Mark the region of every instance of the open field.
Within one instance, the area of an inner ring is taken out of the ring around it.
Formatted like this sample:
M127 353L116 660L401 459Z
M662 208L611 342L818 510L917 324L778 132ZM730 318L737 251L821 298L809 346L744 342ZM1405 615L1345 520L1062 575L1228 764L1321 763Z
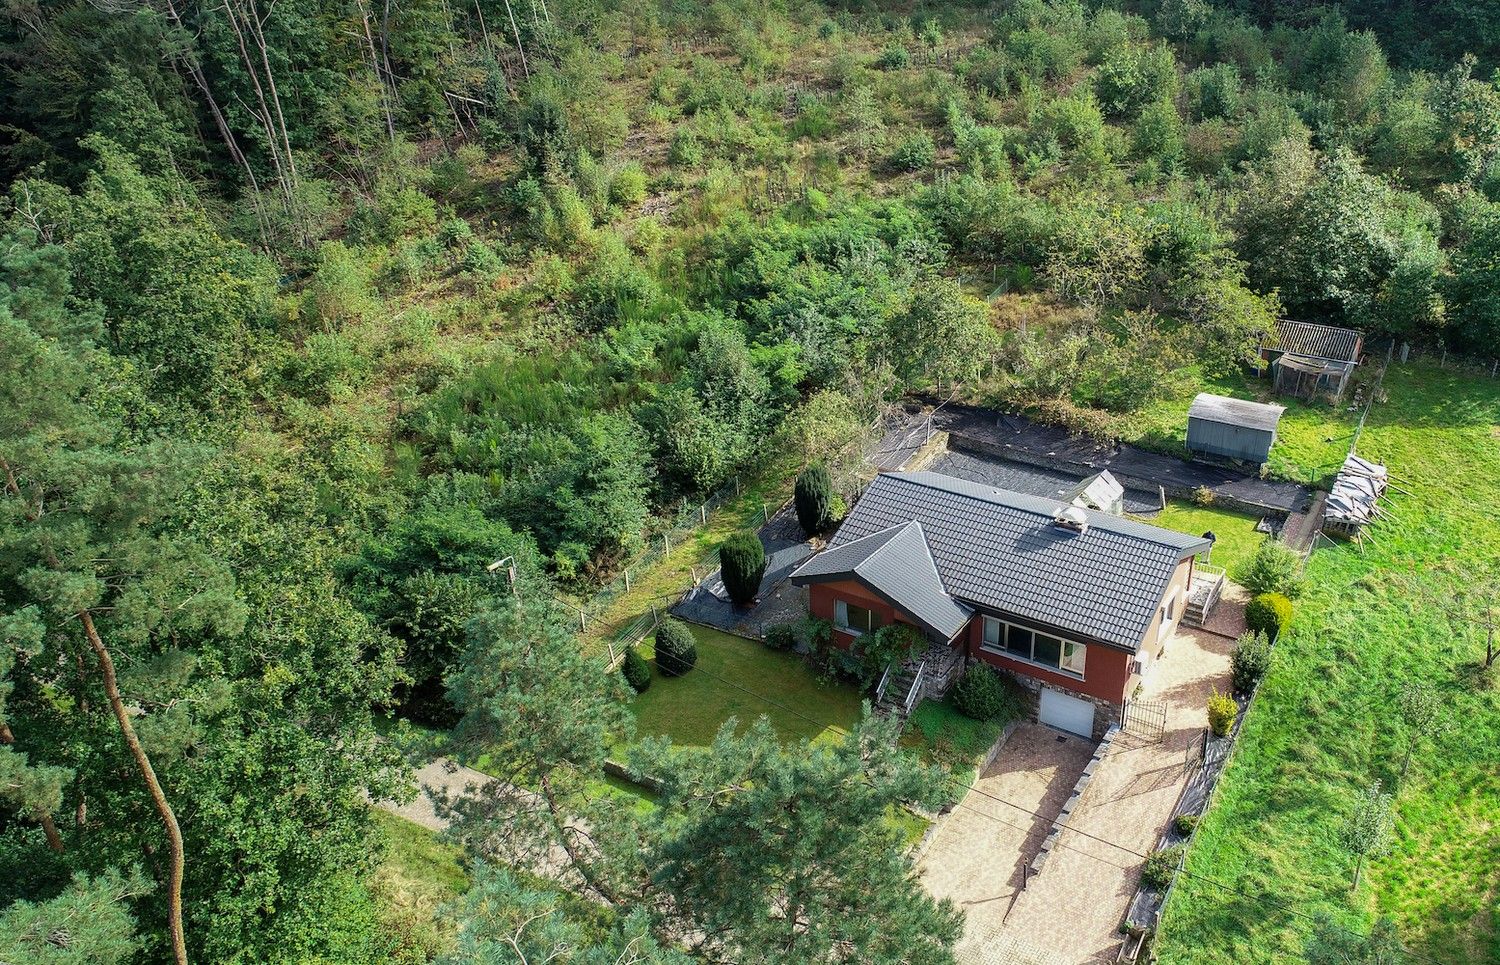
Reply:
M1346 925L1366 931L1376 915L1390 915L1410 949L1434 960L1469 965L1500 960L1500 692L1495 671L1482 674L1483 637L1448 613L1456 591L1500 572L1500 383L1415 364L1391 368L1385 383L1390 400L1374 409L1358 451L1387 464L1413 494L1392 501L1395 518L1378 525L1364 551L1349 544L1315 552L1293 627L1280 643L1213 810L1199 827L1187 865L1190 872L1232 884L1237 893L1191 878L1181 879L1164 918L1159 947L1163 963L1284 961L1297 957L1311 925L1307 917L1325 911ZM1371 862L1357 892L1351 890L1355 860L1336 843L1357 792L1376 780L1395 792L1396 834L1391 852ZM1399 719L1399 693L1408 680L1437 693L1445 722L1415 734ZM1410 748L1413 765L1403 781L1400 769Z

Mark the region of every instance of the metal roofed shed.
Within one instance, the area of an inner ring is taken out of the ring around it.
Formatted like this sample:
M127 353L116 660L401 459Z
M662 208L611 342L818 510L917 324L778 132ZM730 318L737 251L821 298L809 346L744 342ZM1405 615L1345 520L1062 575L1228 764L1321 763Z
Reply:
M1275 343L1266 342L1261 345L1260 356L1267 363L1278 393L1309 399L1325 396L1335 401L1343 395L1363 350L1363 333L1351 329L1282 319L1277 325Z
M1277 427L1286 407L1200 392L1189 408L1186 442L1189 450L1196 455L1206 455L1259 464L1265 463L1276 440Z

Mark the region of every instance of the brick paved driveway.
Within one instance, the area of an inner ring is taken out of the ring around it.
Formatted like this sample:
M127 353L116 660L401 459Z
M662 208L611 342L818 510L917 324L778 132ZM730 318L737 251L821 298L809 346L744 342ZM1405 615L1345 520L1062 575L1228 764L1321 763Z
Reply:
M1120 733L1094 775L1064 830L1043 869L1018 893L1021 862L1030 860L1091 754L1092 745L1077 738L1055 744L1056 731L1036 725L1020 729L979 787L1048 816L1046 823L971 792L937 835L919 864L930 892L954 899L967 913L966 935L958 956L963 963L994 962L996 949L1023 946L1031 951L1018 960L1061 964L1114 961L1121 938L1118 928L1137 885L1142 860L1129 852L1149 853L1157 843L1186 780L1186 754L1206 726L1206 700L1212 688L1227 689L1232 636L1243 627L1239 593L1219 604L1210 632L1187 628L1177 631L1147 684L1142 698L1164 702L1167 710L1166 728L1159 742ZM981 809L1026 829L1008 828L966 809ZM1125 846L1124 851L1094 838Z

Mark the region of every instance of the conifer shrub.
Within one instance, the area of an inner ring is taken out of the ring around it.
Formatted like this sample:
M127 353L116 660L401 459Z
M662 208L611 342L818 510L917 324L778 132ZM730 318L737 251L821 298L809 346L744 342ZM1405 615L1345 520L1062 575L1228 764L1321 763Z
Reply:
M758 535L754 531L744 530L731 535L721 546L719 553L722 580L731 599L736 605L747 605L755 600L766 566L766 559L763 546Z
M819 464L808 465L798 476L794 490L794 506L800 527L810 536L823 532L833 522L833 490L832 477L825 465Z
M667 617L658 626L655 639L657 669L666 677L682 676L694 667L698 656L695 639L690 629L684 623Z
M642 693L648 689L651 683L651 670L648 662L638 651L633 647L626 651L621 668L621 675L636 694Z
M1251 603L1247 606L1245 616L1248 629L1252 631L1265 634L1269 640L1275 640L1283 629L1290 623L1293 615L1293 605L1287 597L1278 593L1262 593L1252 599Z
M955 686L952 699L955 707L966 716L978 720L1009 720L1020 716L1022 712L1022 698L1018 686L1010 679L986 664L978 663L968 668Z

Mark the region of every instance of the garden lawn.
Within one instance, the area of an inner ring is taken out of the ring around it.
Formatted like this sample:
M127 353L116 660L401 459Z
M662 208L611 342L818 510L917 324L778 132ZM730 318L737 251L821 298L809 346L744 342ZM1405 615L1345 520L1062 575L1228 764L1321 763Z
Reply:
M1500 673L1481 674L1484 638L1446 614L1455 591L1500 570L1500 381L1458 375L1426 364L1392 367L1385 382L1391 401L1374 409L1358 451L1387 465L1413 494L1390 502L1395 518L1376 526L1363 552L1349 544L1315 553L1292 627L1275 648L1272 667L1248 716L1216 802L1195 833L1187 869L1233 885L1241 895L1193 878L1181 878L1165 913L1157 950L1165 964L1297 961L1311 925L1303 916L1326 912L1347 926L1366 931L1377 914L1392 916L1407 947L1433 960L1463 965L1500 961ZM1395 793L1396 834L1391 852L1370 862L1358 890L1351 890L1355 861L1337 842L1358 790L1377 780ZM1444 724L1413 736L1399 718L1399 693L1408 680L1433 688L1446 714ZM1400 766L1410 747L1413 764L1403 781Z
M698 663L689 673L672 679L657 672L649 641L642 645L644 654L652 659L653 673L651 688L633 699L630 706L636 718L638 736L666 735L680 746L708 746L720 726L732 716L745 726L763 714L785 739L836 739L848 733L858 720L861 710L861 696L852 686L819 680L799 655L771 650L759 642L695 625L689 625L697 641Z
M1173 499L1160 513L1141 517L1144 521L1171 530L1196 536L1211 531L1217 536L1208 562L1225 568L1231 580L1242 582L1243 567L1266 537L1256 530L1257 517L1216 508L1200 506L1188 501Z
M1326 486L1341 467L1360 414L1349 410L1352 388L1340 406L1308 403L1275 395L1271 390L1269 381L1234 375L1211 379L1204 378L1194 366L1183 370L1169 394L1142 409L1116 418L1115 432L1123 440L1151 450L1186 457L1185 445L1188 408L1197 392L1205 392L1286 406L1266 470L1269 476ZM1374 369L1359 369L1359 377L1372 377Z
M944 789L948 802L956 805L976 780L984 758L1008 722L1004 720L986 721L975 720L960 713L948 698L938 702L927 698L913 710L901 739L902 746L908 748L925 762L941 767L951 779Z

